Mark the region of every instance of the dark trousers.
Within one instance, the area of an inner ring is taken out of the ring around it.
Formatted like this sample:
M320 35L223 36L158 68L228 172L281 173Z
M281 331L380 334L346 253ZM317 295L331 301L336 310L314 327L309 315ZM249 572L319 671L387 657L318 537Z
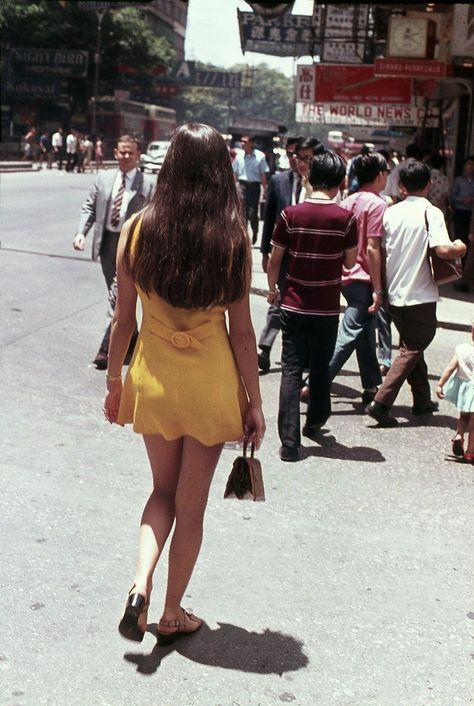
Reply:
M100 347L103 351L108 351L110 338L111 326L115 308L116 294L116 256L119 237L120 233L115 233L105 230L102 239L100 253L100 261L108 293L108 305L103 338Z
M262 350L270 351L277 336L281 329L280 304L276 305L270 305L267 311L267 315L266 322L262 330L259 338L258 345ZM286 252L281 265L280 272L278 276L277 284L280 292L283 292L286 282L286 277L288 269L288 259Z
M423 353L435 336L436 330L436 302L428 303L404 307L389 306L396 327L400 335L400 346L399 353L393 362L385 378L383 383L375 397L375 401L388 407L392 406L405 380L409 383L412 391L414 406L423 407L429 404L431 397L427 367Z
M74 168L77 166L78 162L78 154L76 153L72 154L67 152L66 171L74 171Z
M246 218L250 223L254 238L257 238L259 221L258 212L261 185L260 182L254 182L238 181L241 187L246 208Z
M307 424L323 424L331 414L331 405L330 396L331 380L329 372L329 365L336 342L338 326L338 316L320 316L299 314L282 309L280 314L282 331L282 374L280 388L278 420L278 430L282 445L297 448L301 444L300 425L300 393L303 373L309 362L309 399L307 413Z

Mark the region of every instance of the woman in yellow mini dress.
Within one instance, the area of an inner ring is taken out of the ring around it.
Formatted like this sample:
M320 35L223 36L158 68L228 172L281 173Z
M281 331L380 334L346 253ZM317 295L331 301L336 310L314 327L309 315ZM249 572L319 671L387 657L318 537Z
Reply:
M141 520L137 569L118 631L126 638L142 641L146 628L153 573L168 536L172 532L168 561L168 579L163 612L157 629L160 645L199 629L203 621L180 606L200 550L204 513L211 481L224 443L246 437L259 448L265 429L259 386L255 338L250 316L249 291L251 272L250 246L235 185L228 148L220 134L211 127L190 122L176 130L158 178L155 196L141 215L126 223L120 237L117 255L118 294L110 341L104 413L109 422L132 424L135 431L143 435L152 471L153 487ZM140 298L143 314L141 330L124 384L120 373L134 327L137 292Z

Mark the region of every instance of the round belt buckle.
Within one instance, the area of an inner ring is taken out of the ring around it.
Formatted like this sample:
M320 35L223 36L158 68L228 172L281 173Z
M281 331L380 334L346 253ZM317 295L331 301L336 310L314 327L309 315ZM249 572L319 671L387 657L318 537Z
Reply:
M191 337L187 333L178 331L174 333L171 337L171 341L174 346L181 349L188 348L191 344Z

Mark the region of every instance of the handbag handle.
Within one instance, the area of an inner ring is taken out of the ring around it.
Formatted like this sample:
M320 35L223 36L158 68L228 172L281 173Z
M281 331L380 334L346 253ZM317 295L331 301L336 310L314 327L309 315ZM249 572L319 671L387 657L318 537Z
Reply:
M244 437L243 450L243 456L245 457L247 456L248 442L248 437L246 436ZM255 446L256 445L252 442L251 446L250 457L254 459Z

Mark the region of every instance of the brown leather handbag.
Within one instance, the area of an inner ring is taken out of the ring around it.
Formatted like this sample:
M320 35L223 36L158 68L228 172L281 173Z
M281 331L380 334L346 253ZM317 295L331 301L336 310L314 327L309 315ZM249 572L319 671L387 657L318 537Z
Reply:
M430 266L433 279L438 285L446 284L457 280L462 277L462 266L461 259L457 258L448 260L439 257L436 253L436 249L428 247L428 259ZM425 213L425 227L427 232L429 233L429 227L426 208Z
M265 495L262 470L260 461L254 457L255 445L251 445L250 457L247 455L248 443L245 438L243 448L243 455L236 458L233 463L232 469L228 478L224 494L224 498L249 499L255 501L265 501Z

